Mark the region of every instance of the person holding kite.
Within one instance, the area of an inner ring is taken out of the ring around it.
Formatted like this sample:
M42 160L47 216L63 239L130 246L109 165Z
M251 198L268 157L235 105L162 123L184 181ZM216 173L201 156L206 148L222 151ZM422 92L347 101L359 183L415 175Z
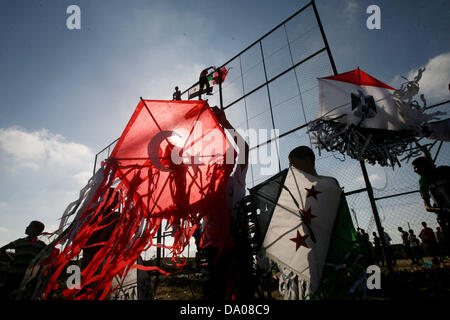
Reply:
M230 216L230 230L234 243L234 247L221 251L211 245L207 246L204 250L209 265L210 277L207 278L204 284L204 295L206 299L221 300L219 299L229 298L233 295L239 294L239 289L240 265L237 241L238 219L237 215L239 202L245 195L245 179L248 166L248 161L249 147L246 142L233 127L228 120L223 110L214 105L211 109L219 124L232 135L234 141L237 145L238 151L232 147L227 150L226 165L232 173L227 181L226 192L226 200ZM208 233L207 231L204 238L208 238Z
M343 193L341 193L341 198L339 203L339 207L332 233L329 250L328 251L327 262L339 264L344 258L346 254L354 249L359 247L357 240L357 234L352 222L347 202ZM292 150L288 156L290 164L297 169L317 177L323 177L318 174L315 168L315 156L313 151L307 146L301 146ZM332 179L339 185L338 181L332 177L326 177Z
M227 202L231 211L231 226L235 225L236 219L237 204L245 195L246 191L245 186L245 180L248 167L249 149L248 143L243 138L231 124L226 117L225 112L216 106L212 108L212 110L220 125L230 133L238 147L239 151L233 150L233 161L229 164L236 167L227 182Z
M285 176L263 243L267 256L278 264L281 274L279 286L280 292L286 300L292 300L318 298L328 298L348 291L343 287L349 287L360 276L359 247L356 233L345 197L336 179L332 177L321 176L316 172L314 152L308 146L300 146L295 148L290 152L288 157L290 165L286 171Z

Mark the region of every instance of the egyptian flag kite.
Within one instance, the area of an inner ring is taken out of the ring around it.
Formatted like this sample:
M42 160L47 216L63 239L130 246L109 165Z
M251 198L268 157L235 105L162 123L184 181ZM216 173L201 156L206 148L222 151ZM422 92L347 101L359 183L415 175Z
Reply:
M208 93L212 93L212 91L213 85L217 85L225 81L228 71L225 67L222 67L218 70L216 70L212 73L207 76L207 79L210 85L210 92L208 92ZM200 92L200 86L198 81L195 85L188 90L188 98L189 100L199 96ZM202 91L201 94L207 93L207 88L205 86Z
M369 128L391 130L404 130L406 126L397 109L392 98L392 94L395 89L374 78L358 68L352 71L319 79L319 112L318 117L325 119L337 119L337 121L348 124L358 125L364 128Z
M376 79L358 68L348 72L318 79L319 85L319 110L317 119L309 124L309 129L313 134L320 149L325 149L329 151L337 151L352 158L365 160L372 164L378 163L383 166L400 164L398 157L414 147L418 137L423 136L425 126L429 120L442 113L424 114L426 103L424 96L420 96L425 106L421 107L413 98L418 92L418 82L424 69L421 69L415 79L406 83L398 90ZM409 156L415 156L411 152Z
M262 240L262 247L265 251L267 256L277 263L281 269L286 268L298 277L298 291L292 296L296 299L303 299L313 294L320 286L325 263L337 265L343 263L345 257L348 253L352 253L358 248L356 234L344 195L336 180L330 177L316 177L294 168L290 167L250 190L256 205L260 210L260 216L267 216L258 221Z
M65 299L104 299L113 295L112 282L115 277L124 278L131 269L152 270L159 269L155 266L136 264L142 252L155 245L154 238L162 224L172 227L174 234L174 244L166 247L172 254L174 263L181 267L185 262L180 255L189 243L191 237L201 222L209 237L201 240L205 246L207 241L220 249L229 248L232 244L229 228L229 215L225 194L226 182L235 164L226 163L226 153L234 151L208 105L205 101L155 101L141 100L110 156L80 193L80 199L70 205L62 217L58 237L35 262L35 266L40 267L35 292L32 298L47 298L58 289L58 282L76 257L83 256L80 287L60 288ZM76 215L70 226L66 226L71 215Z

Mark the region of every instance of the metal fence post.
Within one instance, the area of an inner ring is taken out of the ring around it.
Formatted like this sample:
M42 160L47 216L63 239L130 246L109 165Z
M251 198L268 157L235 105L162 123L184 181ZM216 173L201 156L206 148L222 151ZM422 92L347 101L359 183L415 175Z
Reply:
M375 200L374 198L372 186L369 179L364 161L360 159L360 164L364 179L366 186L369 199L374 218L377 228L378 233L380 238L381 246L382 246L383 258L387 265L390 272L393 270L392 261L389 259L388 250L384 233L379 216Z

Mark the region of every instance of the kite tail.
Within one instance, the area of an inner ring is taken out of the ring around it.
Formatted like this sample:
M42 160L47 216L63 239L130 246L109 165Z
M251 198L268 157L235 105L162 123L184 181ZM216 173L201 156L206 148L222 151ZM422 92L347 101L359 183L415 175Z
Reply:
M98 291L105 289L106 284L96 286L96 290L90 290L89 286L92 286L93 280L105 278L101 267L102 263L106 265L113 259L105 254L101 259L100 253L107 254L115 238L114 234L108 239L102 239L102 231L110 227L112 223L116 222L117 218L111 220L113 213L118 211L123 197L121 193L123 186L119 183L118 187L112 188L112 184L116 182L116 177L114 165L109 164L104 169L103 179L94 191L90 203L79 212L70 226L63 232L63 236L54 243L53 247L60 248L58 253L44 260L41 264L49 278L43 293L43 298L49 298L51 292L59 288L60 283L69 288L62 291L65 298L76 298L77 294L82 298L88 299L98 297ZM62 283L64 277L60 274L67 269L71 265L76 265L83 268L81 275L81 283L72 287L67 283ZM101 239L97 247L98 253L94 255L89 263L85 263L88 255L84 249L92 248L95 244L96 237ZM79 262L74 259L80 255L83 249L83 259ZM107 266L104 270L111 270ZM94 271L98 271L94 277Z
M112 160L105 163L102 182L98 184L90 203L83 211L78 213L75 220L54 245L59 251L55 250L40 264L45 269L46 283L43 287L43 296L46 300L58 291L64 299L87 300L106 299L118 288L112 288L112 281L116 276L123 280L133 268L145 270L156 270L165 274L171 274L156 266L143 266L135 264L141 253L151 247L163 220L174 225L174 242L172 246L164 246L172 252L172 259L178 267L185 265L187 259L178 259L189 243L202 218L208 222L206 229L210 243L219 249L230 248L233 242L229 230L230 218L225 196L225 183L228 173L225 169L217 177L222 183L217 192L197 207L191 208L186 212L172 208L163 212L157 212L146 207L136 191L142 183L142 179L158 179L150 171L141 176L141 167L130 181L125 183L123 176L119 176L116 164ZM66 280L66 269L72 265L78 265L81 269L81 282L73 284ZM76 260L82 254L82 260Z

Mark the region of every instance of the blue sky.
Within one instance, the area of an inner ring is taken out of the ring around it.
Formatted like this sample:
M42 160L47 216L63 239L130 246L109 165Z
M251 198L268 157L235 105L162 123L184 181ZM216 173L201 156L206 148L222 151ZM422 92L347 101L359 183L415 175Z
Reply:
M23 235L26 224L32 219L43 220L51 232L67 205L77 197L79 191L91 175L95 153L120 135L141 97L152 99L170 99L175 85L183 90L195 81L202 67L223 63L305 5L308 1L236 1L208 1L80 0L76 1L54 0L1 0L0 5L0 176L0 245ZM450 3L446 1L386 1L316 0L317 6L339 73L359 67L388 84L399 85L401 75L406 76L421 66L428 66L430 71L425 77L423 90L433 102L448 99L448 83L450 64ZM366 25L366 7L375 3L381 8L381 30L367 30ZM76 3L81 9L81 30L67 30L66 25L66 7Z

